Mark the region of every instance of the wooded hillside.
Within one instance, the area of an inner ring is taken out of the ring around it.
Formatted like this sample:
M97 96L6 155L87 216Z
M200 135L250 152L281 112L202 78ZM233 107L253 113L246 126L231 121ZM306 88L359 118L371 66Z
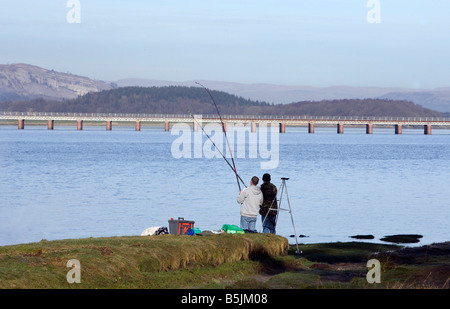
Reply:
M190 111L195 114L216 114L215 107L208 93L203 88L193 87L167 86L169 87L125 87L93 93L89 93L72 100L54 101L39 99L28 101L18 101L0 102L0 111L70 112L89 113L109 113L186 114ZM406 117L442 117L441 113L425 108L408 101L399 101L384 99L358 99L326 100L315 102L310 101L276 105L265 102L254 101L246 99L220 91L211 91L212 96L219 107L221 114L264 115L300 115L323 116L383 116Z

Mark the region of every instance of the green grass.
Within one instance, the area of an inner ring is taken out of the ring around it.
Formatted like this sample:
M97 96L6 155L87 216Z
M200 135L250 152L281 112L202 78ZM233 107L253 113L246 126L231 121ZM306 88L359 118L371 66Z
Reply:
M356 288L360 289L387 288L450 288L450 244L445 243L421 248L404 248L400 246L360 242L308 244L301 244L302 255L295 255L295 246L289 246L286 238L269 234L245 234L241 235L221 234L209 236L179 236L171 235L94 238L52 241L0 247L0 288L36 288L73 289L110 288L117 289L140 288L163 289L196 288L221 289L343 289ZM366 279L367 269L366 262L372 258L380 259L382 284L368 284ZM69 259L78 259L81 265L81 283L69 284L65 278L70 269L65 266Z
M220 278L232 268L234 262L253 260L286 254L288 247L286 238L268 234L240 235L221 234L212 236L185 236L163 235L148 237L125 237L95 238L53 241L45 241L37 243L0 247L0 288L71 288L75 287L88 288L174 288L203 282L202 277L208 277L205 282L216 276ZM81 265L82 284L68 284L65 276L69 270L65 265L69 259L78 259ZM220 273L220 265L232 265Z

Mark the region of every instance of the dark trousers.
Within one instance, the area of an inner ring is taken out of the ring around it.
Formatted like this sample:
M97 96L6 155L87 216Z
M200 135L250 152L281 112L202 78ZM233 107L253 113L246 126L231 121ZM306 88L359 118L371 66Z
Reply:
M276 216L261 216L262 223L263 227L263 233L269 233L276 234L275 228L276 224Z

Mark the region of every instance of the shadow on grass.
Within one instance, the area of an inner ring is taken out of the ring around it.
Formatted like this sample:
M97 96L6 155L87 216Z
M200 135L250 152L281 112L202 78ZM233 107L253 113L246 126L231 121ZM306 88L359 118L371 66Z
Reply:
M302 254L297 255L310 261L326 263L357 263L366 262L373 253L378 252L383 252L395 250L402 248L401 246L369 243L363 242L338 242L334 243L325 243L301 245ZM294 249L290 247L289 253L294 254Z

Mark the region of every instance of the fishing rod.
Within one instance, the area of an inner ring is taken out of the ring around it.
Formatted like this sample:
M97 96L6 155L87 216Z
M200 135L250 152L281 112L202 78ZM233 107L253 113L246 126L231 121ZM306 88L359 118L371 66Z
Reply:
M222 130L225 136L226 140L233 166L234 171L236 175L236 178L239 189L239 191L241 191L241 187L239 181L238 175L237 173L235 164L231 149L227 136L224 122L223 121L217 105L212 95L208 89L203 85L198 82L194 82L204 88L206 90L215 106L217 112L219 116L222 126Z
M188 112L190 115L201 129L203 132L211 142L212 144L219 153L223 158L236 175L236 176L242 183L245 187L247 187L245 183L242 179L237 173L236 171L227 159L223 154L220 149L219 149L211 138L206 132L203 127L198 121L192 114L189 110ZM239 186L239 183L238 184Z

